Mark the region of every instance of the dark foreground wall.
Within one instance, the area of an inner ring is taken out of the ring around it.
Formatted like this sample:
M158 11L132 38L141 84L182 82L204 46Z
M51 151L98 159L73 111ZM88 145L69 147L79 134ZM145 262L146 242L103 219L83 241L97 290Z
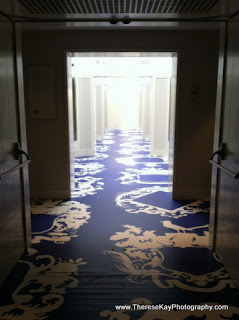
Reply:
M62 31L24 31L23 36L23 51L25 78L25 91L28 114L27 119L28 147L32 162L30 168L30 184L32 197L50 198L68 198L70 194L70 187L68 125L67 96L65 56L66 50L103 51L179 51L178 101L176 117L174 182L174 198L181 199L192 199L209 197L210 193L211 168L208 161L212 151L213 136L218 54L218 31L191 31L129 30L100 30ZM28 99L29 94L27 73L29 66L51 66L55 69L56 109L56 115L54 119L42 120L30 119Z

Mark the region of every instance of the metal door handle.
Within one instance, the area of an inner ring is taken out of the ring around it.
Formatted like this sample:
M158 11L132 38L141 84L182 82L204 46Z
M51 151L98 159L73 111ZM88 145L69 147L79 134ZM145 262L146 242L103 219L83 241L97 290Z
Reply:
M20 147L20 145L17 141L17 143L14 143L14 156L15 160L20 160L20 157L23 155L25 155L27 159L27 160L16 166L8 170L0 175L0 180L11 173L25 166L25 165L30 163L30 159L27 153L23 151Z
M15 159L18 160L19 160L22 155L25 155L27 159L27 160L31 160L30 159L27 153L21 149L20 145L17 141L17 143L14 143L14 151Z
M20 164L19 165L12 168L0 175L0 180L11 173L25 166L25 165L30 163L30 160L26 160L26 161Z
M217 155L223 160L225 159L225 155L226 145L225 143L222 143L221 147L218 150L214 152L210 158L209 162L217 167L222 170L233 176L236 180L237 179L239 178L239 171L236 173L235 173L219 164L213 160L214 156Z
M210 156L210 161L213 160L214 156L217 155L222 159L220 160L224 160L225 159L225 155L226 145L225 143L222 143L219 149L213 153L211 157Z

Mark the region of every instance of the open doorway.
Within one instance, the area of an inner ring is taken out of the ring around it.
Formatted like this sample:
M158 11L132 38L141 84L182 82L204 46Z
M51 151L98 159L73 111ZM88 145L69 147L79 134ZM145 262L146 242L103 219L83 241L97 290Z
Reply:
M142 134L143 140L148 142L151 157L162 157L166 163L170 158L170 177L168 183L172 188L173 182L173 162L175 115L176 103L177 53L171 52L156 52L152 53L142 52L100 52L76 52L68 54L68 93L70 122L69 126L70 130L71 162L71 171L73 167L74 157L92 157L96 155L96 143L103 140L104 134L113 130L136 131ZM74 176L73 170L70 177ZM75 184L72 182L72 189Z

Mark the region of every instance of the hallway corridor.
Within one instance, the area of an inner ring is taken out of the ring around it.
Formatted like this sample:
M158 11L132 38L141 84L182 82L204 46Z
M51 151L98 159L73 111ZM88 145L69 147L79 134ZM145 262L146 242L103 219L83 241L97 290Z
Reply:
M0 320L38 320L42 319L61 320L140 320L173 319L177 320L210 319L239 319L239 301L237 291L220 261L209 249L209 201L204 200L186 201L172 201L168 179L168 163L164 158L150 157L149 142L143 141L140 133L135 131L111 131L105 134L104 140L97 142L95 157L75 158L75 189L72 193L72 201L35 201L32 205L32 246L16 266L0 290ZM229 310L185 310L185 305L194 305L229 305ZM151 305L155 306L164 304L164 310L146 310L146 306ZM172 304L179 304L183 310L166 310ZM115 306L129 305L128 310L116 310ZM136 305L145 305L145 310L140 310Z

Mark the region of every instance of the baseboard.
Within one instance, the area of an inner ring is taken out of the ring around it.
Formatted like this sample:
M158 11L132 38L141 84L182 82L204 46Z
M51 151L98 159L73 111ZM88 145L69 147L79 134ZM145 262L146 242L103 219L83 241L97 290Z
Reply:
M30 191L30 195L31 199L42 199L42 200L46 199L50 199L54 200L55 199L65 200L69 200L71 196L71 194L70 190L50 190L44 189L40 190L35 189L31 190Z
M19 260L20 256L13 260L12 258L9 262L8 259L7 252L5 252L4 262L3 260L2 264L5 264L5 266L1 265L0 268L0 286L2 286L9 275L12 271L15 265ZM21 252L24 253L24 251Z
M76 157L90 156L94 156L95 154L95 149L82 149L78 150L75 150L74 155Z
M179 189L177 190L173 190L173 194L172 196L173 200L195 200L206 199L210 199L210 195L211 191L210 189Z
M144 134L143 135L143 140L149 141L150 139L150 135Z
M104 136L105 135L97 135L96 133L96 140L103 140Z
M10 268L10 271L8 267L8 271L7 273L4 269L3 271L2 268L0 268L1 272L0 277L0 286L2 286L2 285L6 279L9 274L11 270Z
M163 157L167 157L168 159L168 150L152 150L151 148L151 156L154 157L158 156Z

